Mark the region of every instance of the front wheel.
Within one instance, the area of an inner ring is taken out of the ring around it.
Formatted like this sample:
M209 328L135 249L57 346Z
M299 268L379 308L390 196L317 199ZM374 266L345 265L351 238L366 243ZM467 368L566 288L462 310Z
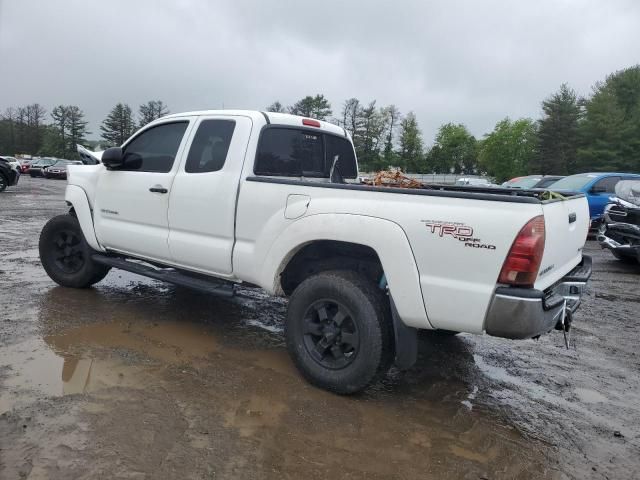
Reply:
M338 270L319 273L303 281L294 291L289 302L285 327L285 334L288 350L296 366L310 383L330 391L341 394L353 394L365 388L388 368L391 350L391 333L388 312L382 292L372 283L358 273Z
M620 261L627 264L634 264L638 262L638 258L633 256L622 254L614 250L610 250L614 257Z
M54 217L46 223L40 235L39 246L40 259L43 266L50 278L60 285L67 287L80 288L86 288L103 279L111 268L93 262L91 258L93 251L87 243L83 235L77 217L67 214Z

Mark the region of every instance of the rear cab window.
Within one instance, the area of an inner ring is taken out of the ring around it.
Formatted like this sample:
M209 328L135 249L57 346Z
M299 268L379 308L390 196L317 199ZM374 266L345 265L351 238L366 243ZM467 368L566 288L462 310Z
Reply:
M254 174L262 176L274 176L324 178L329 178L331 168L334 161L343 178L357 178L357 166L352 144L347 138L312 129L303 129L292 127L271 126L264 129L261 134L254 164Z

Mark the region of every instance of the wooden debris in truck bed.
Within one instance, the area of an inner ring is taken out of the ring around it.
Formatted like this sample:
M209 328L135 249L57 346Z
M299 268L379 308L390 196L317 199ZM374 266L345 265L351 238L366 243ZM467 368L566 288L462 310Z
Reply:
M414 179L403 174L400 169L391 169L377 172L374 177L363 181L367 185L379 187L410 188L410 189L423 188L424 186L422 183Z

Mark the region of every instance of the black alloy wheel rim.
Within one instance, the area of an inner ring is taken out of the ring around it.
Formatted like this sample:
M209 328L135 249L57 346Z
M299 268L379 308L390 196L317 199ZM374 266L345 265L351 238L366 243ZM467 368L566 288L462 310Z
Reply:
M6 186L5 183L4 177L1 174L0 177L0 189L4 188Z
M309 354L317 363L326 368L335 370L344 368L351 364L356 358L359 350L359 333L358 326L352 314L344 305L332 300L321 300L312 304L307 310L303 319L303 334L304 344Z
M84 265L85 261L80 239L77 233L70 230L61 230L54 235L53 240L53 255L56 266L65 273L70 274L78 272Z

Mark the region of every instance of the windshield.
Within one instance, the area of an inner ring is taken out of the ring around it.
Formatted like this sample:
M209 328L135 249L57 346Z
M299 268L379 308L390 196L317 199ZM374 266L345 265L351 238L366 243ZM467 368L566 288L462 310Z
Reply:
M549 188L556 190L579 190L592 181L597 177L597 175L585 174L579 174L566 177L550 185Z
M615 192L617 197L640 207L640 179L638 180L625 180L618 182L615 188Z
M559 178L555 178L551 177L553 178L544 178L537 184L536 188L546 188L561 179Z
M541 177L523 177L516 180L511 181L507 182L506 186L514 188L521 188L526 189L534 187L541 179Z

